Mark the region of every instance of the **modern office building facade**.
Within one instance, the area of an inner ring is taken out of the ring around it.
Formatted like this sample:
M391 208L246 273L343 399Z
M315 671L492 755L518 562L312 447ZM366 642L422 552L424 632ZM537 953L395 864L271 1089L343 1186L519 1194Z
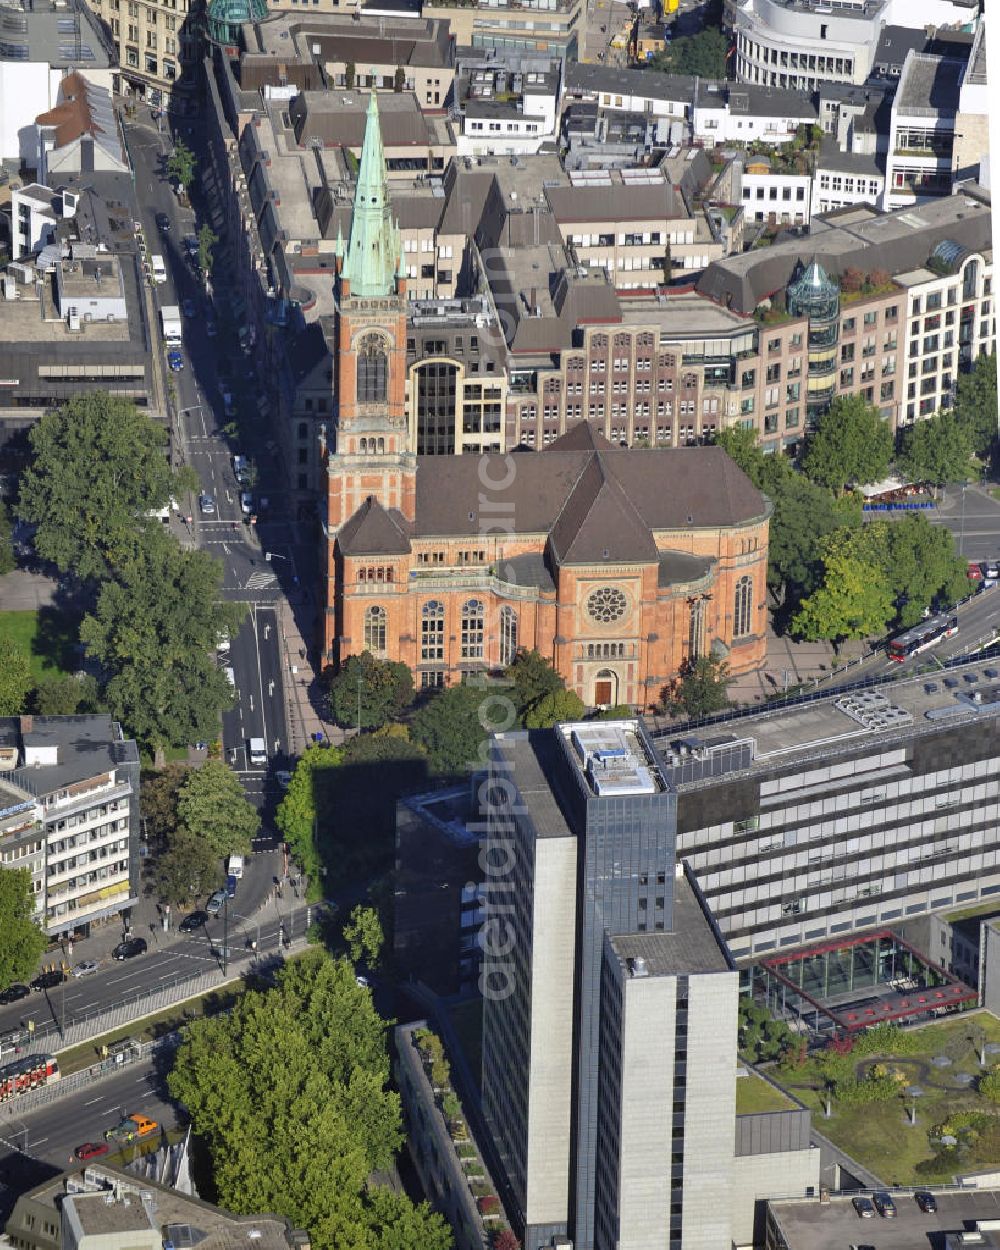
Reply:
M714 1247L729 1243L733 1142L719 1127L735 1115L735 1083L717 1074L735 1072L737 976L726 949L689 881L675 873L674 830L675 798L639 721L560 725L554 732L501 734L493 741L487 805L486 917L484 935L484 1107L523 1221L524 1245L533 1249L568 1235L577 1247Z
M788 947L886 925L896 927L908 919L961 904L966 906L1000 893L1000 854L995 835L1000 813L1000 663L980 660L959 664L930 680L913 676L880 690L831 694L790 708L736 717L689 735L662 739L668 783L677 790L677 852L694 873L735 959L742 961Z

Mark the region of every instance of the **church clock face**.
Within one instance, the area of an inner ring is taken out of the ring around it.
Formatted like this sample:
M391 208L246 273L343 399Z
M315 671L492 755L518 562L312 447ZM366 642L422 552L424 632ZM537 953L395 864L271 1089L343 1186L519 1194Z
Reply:
M615 587L604 586L594 590L587 599L586 608L589 615L592 619L600 623L607 624L620 620L626 613L628 606L628 601L624 592Z

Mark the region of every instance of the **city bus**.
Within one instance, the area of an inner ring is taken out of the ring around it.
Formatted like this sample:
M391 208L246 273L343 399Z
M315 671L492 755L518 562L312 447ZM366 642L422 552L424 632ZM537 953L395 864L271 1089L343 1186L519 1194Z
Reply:
M30 1090L59 1079L61 1074L55 1056L46 1054L26 1056L0 1067L0 1103L6 1102Z
M944 639L957 634L959 626L958 617L952 614L942 614L927 619L891 640L888 644L887 651L890 659L901 663L910 657L935 645Z

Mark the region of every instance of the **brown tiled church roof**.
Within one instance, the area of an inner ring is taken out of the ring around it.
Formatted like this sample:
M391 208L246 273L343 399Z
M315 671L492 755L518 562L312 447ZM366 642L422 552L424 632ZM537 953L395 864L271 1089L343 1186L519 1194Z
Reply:
M496 531L499 506L509 505L510 511L502 514L515 534L550 534L553 553L562 562L656 560L653 532L742 525L767 513L767 501L722 449L714 446L663 450L616 449L583 422L543 451L511 455L417 457L415 522L412 537L463 537ZM489 503L480 512L480 495Z
M370 496L338 532L338 543L342 553L349 556L392 555L408 554L411 549L409 540L404 532L402 518L398 522L374 497Z

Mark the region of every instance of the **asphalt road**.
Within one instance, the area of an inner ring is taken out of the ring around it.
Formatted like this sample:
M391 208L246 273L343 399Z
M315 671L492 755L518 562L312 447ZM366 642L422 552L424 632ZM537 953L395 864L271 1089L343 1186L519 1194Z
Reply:
M71 977L52 990L37 992L15 1004L0 1007L0 1032L25 1027L30 1019L38 1030L50 1028L53 1024L68 1027L82 1019L109 1010L126 1001L179 980L190 978L220 964L212 948L221 948L227 923L221 914L191 935L153 931L139 934L150 944L146 953L127 961L103 960L97 971L80 978ZM258 951L277 949L279 921L291 926L293 936L301 936L305 926L305 912L288 883L282 887L282 899L271 899L274 877L282 875L281 857L278 853L254 856L234 898L229 903L228 929L230 949L243 948L249 940L258 940ZM53 1033L53 1046L59 1039Z
M227 760L239 773L249 799L261 810L264 823L262 846L274 844L273 809L280 796L273 772L290 767L286 737L281 644L277 606L285 591L298 585L296 537L285 513L285 495L266 426L261 429L252 359L243 352L188 260L183 238L198 234L195 211L181 206L162 169L172 141L141 113L136 121L125 124L129 146L136 169L136 183L144 188L142 218L151 252L163 254L168 279L153 289L158 307L194 300L197 315L184 319L181 371L169 374L177 391L178 424L173 441L174 457L193 466L203 491L214 499L214 510L206 513L197 498L181 501L183 536L223 561L225 597L248 604L249 612L224 664L233 669L236 691L234 708L223 715L223 745ZM260 477L253 489L267 548L243 516L232 457L236 451L254 458ZM266 769L249 765L248 738L260 736L265 740L269 760ZM199 123L185 122L185 140L197 153L201 140ZM220 265L213 297L217 304L226 299L226 267ZM239 428L239 444L229 441L223 429L233 421ZM156 215L167 214L171 229L157 230ZM218 333L207 333L211 321Z
M84 1142L103 1140L104 1132L124 1116L140 1112L153 1118L166 1130L179 1123L178 1109L168 1098L161 1073L161 1062L155 1057L129 1066L118 1075L105 1078L23 1116L18 1116L16 1104L7 1104L0 1115L0 1179L20 1152L42 1162L63 1170L73 1162L73 1151ZM127 1147L123 1157L127 1161L130 1156Z
M954 535L957 549L966 559L980 561L987 559L1000 560L1000 502L989 495L988 490L977 484L963 490L959 487L948 487L936 510L926 513L932 522L946 526Z

